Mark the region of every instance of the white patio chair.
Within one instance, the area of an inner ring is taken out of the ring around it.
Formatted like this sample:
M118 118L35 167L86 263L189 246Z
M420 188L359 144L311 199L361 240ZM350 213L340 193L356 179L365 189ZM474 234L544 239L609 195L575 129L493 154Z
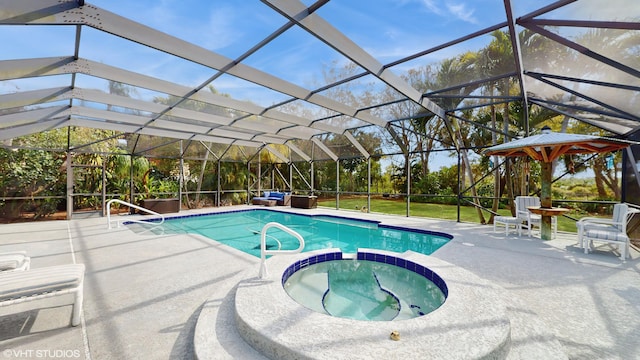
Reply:
M30 267L30 257L28 257L25 251L16 251L14 252L10 252L0 253L0 272L9 271L17 271L28 270Z
M536 214L531 213L528 209L528 207L540 207L541 205L540 198L533 196L518 196L515 198L516 216L521 224L518 229L520 237L521 235L521 229L528 229L528 236L532 236L532 230L535 225L540 230L541 222L541 216ZM553 236L557 236L557 219L555 216L551 218L552 224Z
M73 309L72 314L71 325L76 326L80 324L80 317L83 299L83 288L84 272L85 268L83 264L67 264L20 271L8 271L0 272L0 307L62 295L69 294L74 294Z
M617 246L620 252L620 259L625 260L629 253L629 238L627 234L627 224L633 214L639 211L631 208L627 204L614 204L613 214L611 219L604 218L588 217L581 218L576 224L578 232L578 245L584 248L585 255L592 250L594 241L607 243Z

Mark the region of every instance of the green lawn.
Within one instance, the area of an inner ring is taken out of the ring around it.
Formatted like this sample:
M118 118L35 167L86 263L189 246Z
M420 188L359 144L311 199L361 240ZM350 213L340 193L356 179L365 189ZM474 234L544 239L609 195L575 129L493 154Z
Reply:
M410 203L410 216L441 219L457 221L457 205L450 205L423 203ZM401 199L371 198L371 212L406 216L406 202ZM357 211L368 203L366 197L340 197L340 209ZM478 213L474 207L466 206L460 207L460 218L462 222L466 222L479 223ZM565 217L558 217L558 230L569 232L576 232L576 228L575 221ZM332 208L336 207L336 200L319 199L318 204L320 206ZM511 216L509 209L500 209L497 213L507 216ZM489 212L483 210L483 215L487 221L490 216ZM580 216L573 213L573 211L568 215L578 219Z

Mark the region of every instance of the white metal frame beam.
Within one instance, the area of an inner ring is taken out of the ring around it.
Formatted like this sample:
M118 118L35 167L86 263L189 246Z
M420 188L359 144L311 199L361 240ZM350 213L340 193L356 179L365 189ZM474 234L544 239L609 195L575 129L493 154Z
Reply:
M29 17L26 13L22 13L26 7L16 6L11 9L13 13L19 13L9 19L5 18L0 19L0 24L55 24L59 25L82 24L158 50L208 67L217 70L225 69L226 73L279 92L359 119L374 124L383 126L387 121L368 114L357 114L357 109L348 106L326 97L313 93L309 90L259 70L233 60L204 48L172 36L92 5L86 4L75 9L69 6L71 2L67 1L64 7L59 7L60 12L50 13L45 17ZM32 5L28 11L32 13L43 12L59 4L57 0L39 1L40 8Z
M298 147L294 144L290 142L287 142L286 144L290 149L296 153L301 157L307 162L311 162L311 157L305 153Z
M440 117L445 119L446 115L444 110L427 98L423 98L421 93L412 87L405 81L384 66L372 56L318 15L310 12L302 2L295 0L262 0L262 2L268 5L290 20L298 24L298 25L360 66L377 78L411 100ZM385 124L376 124L382 126Z
M525 70L516 29L517 24L636 78L640 78L640 70L582 46L548 30L544 26L569 26L640 30L638 22L540 19L539 17L576 1L560 0L516 19L511 6L512 0L503 0L507 21L392 63L385 66L315 12L330 0L319 0L309 6L298 0L261 0L268 6L286 18L288 22L267 36L235 60L79 0L50 0L28 1L0 0L0 25L47 25L76 27L73 52L66 56L30 59L16 59L0 61L0 81L56 75L71 75L67 86L0 95L0 128L4 139L68 125L74 125L193 140L210 141L258 148L266 144L285 144L305 159L312 159L291 143L292 139L311 140L334 160L338 158L317 136L325 133L344 134L365 159L371 156L350 131L320 119L310 119L278 110L284 104L298 100L319 106L337 114L387 128L394 139L399 140L388 120L377 116L368 108L357 108L322 95L324 91L365 75L370 74L414 103L447 121L447 112L391 71L392 66L507 25L510 33L523 101L549 107L562 106L586 113L569 115L584 122L602 125L609 116L599 110L565 104L561 105L534 98L529 99L523 77L527 75L555 87L564 93L573 94L604 108L620 114L620 119L611 119L620 134L620 128L637 128L638 115L620 110L603 100L588 97L542 76L537 76ZM362 68L365 72L315 90L311 90L242 63L247 58L294 26L298 26ZM84 25L211 69L211 77L194 88L81 58L81 36ZM209 92L205 87L224 73L291 97L282 103L266 107ZM105 79L177 97L176 104L162 104L110 94L97 90L76 88L76 78L78 74ZM241 117L233 118L178 107L185 100L193 100L243 113ZM85 105L84 101L132 110L132 114L114 110L100 110ZM67 107L51 103L67 101ZM398 143L405 153L409 150Z
M363 156L367 160L370 156L369 152L361 145L359 141L355 138L351 132L347 131L344 134L347 139L352 143Z
M315 137L310 140L316 145L324 152L333 160L336 161L338 160L338 156L332 151L316 137Z

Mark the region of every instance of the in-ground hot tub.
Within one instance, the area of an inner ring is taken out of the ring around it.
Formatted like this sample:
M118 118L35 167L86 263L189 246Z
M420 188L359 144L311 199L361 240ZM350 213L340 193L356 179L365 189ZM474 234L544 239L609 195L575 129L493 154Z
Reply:
M234 307L237 333L256 350L271 359L327 359L331 358L370 359L407 359L428 357L432 359L505 359L510 349L510 324L505 305L494 291L491 284L464 269L438 259L410 251L399 253L373 249L359 250L356 259L380 263L395 262L394 266L407 269L414 273L428 270L432 281L447 298L436 310L415 317L390 321L365 321L329 315L325 312L316 311L294 300L283 288L283 278L288 279L300 270L322 262L344 261L341 250L327 249L290 256L274 256L266 261L272 278L264 280L254 276L240 282L235 290ZM411 309L411 303L407 302L407 308ZM404 300L398 299L401 306ZM351 253L344 257L353 257ZM397 340L392 339L392 332Z
M358 320L379 321L401 320L422 316L440 307L445 301L447 290L445 282L436 273L425 267L410 261L389 255L358 253L358 259L335 259L336 256L318 255L297 262L288 267L282 278L282 283L285 290L295 301L312 310L334 316Z

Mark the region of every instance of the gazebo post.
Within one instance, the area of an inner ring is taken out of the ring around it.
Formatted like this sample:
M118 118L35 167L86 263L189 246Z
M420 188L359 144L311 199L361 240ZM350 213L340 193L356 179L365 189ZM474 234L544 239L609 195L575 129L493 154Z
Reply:
M552 176L552 162L542 162L541 167L541 198L540 200L541 208L551 208L552 206L551 192ZM551 216L545 215L543 214L541 217L541 239L546 240L550 240L552 237L552 233L551 224L552 220Z

